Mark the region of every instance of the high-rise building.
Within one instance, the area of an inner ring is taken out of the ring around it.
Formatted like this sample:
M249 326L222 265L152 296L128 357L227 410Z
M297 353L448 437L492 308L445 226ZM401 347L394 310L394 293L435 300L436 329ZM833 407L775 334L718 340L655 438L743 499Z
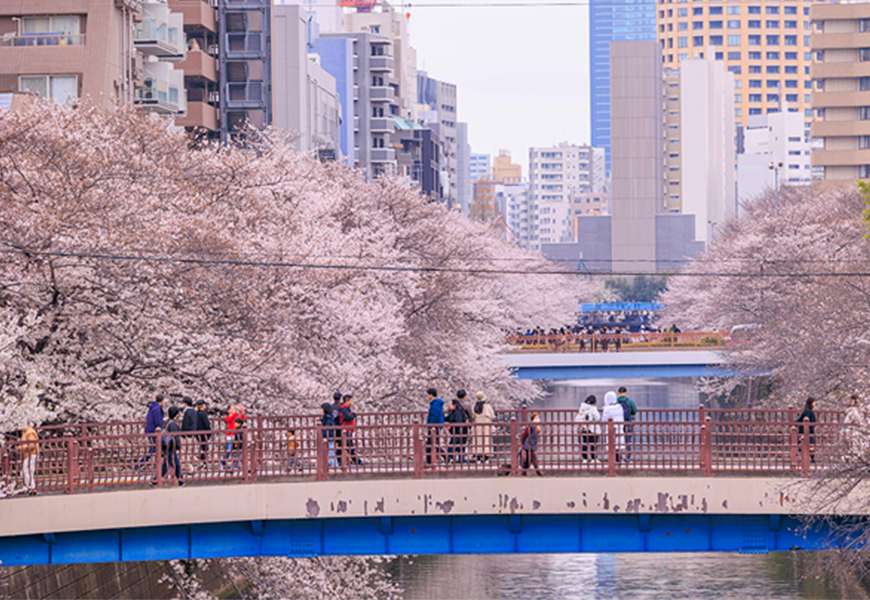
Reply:
M320 158L336 160L340 158L340 137L341 107L335 79L321 67L319 55L309 52L312 46L309 39L314 35L305 10L301 5L274 5L273 10L272 39L273 61L273 123L276 127L296 135L293 147L302 152L314 151Z
M443 164L448 180L445 186L445 198L449 206L457 205L457 135L456 131L457 119L457 90L456 85L431 78L425 71L418 71L417 86L417 120L423 124L432 128L438 133L443 145Z
M735 216L735 197L733 95L733 74L725 70L723 62L715 59L709 54L705 58L683 60L679 69L665 69L665 96L666 184L665 207L668 212L695 214L695 240L707 242L711 240L717 228Z
M490 165L490 154L471 153L470 158L470 178L472 182L490 178L489 177Z
M499 150L499 154L493 158L492 172L491 176L493 180L505 184L518 184L522 182L522 166L512 162L510 152L506 150Z
M0 2L0 92L31 92L59 103L73 102L87 96L95 103L107 107L132 102L144 109L166 115L183 115L187 108L183 71L174 67L187 56L181 15L172 12L164 0L64 0L30 0L26 2Z
M712 50L715 60L724 60L727 69L735 75L734 106L734 120L744 127L749 116L780 111L787 102L788 109L802 113L808 126L813 117L810 101L812 86L809 69L812 62L810 12L813 0L788 0L784 2L770 2L759 0L724 3L720 0L701 0L688 4L658 4L657 9L658 38L661 45L665 67L676 67L685 59L702 58Z
M529 149L529 175L530 191L532 200L553 201L569 201L572 195L599 193L605 191L605 162L603 149L585 145L572 145L565 141L556 146L550 147L534 147Z
M472 199L472 190L471 167L470 161L471 157L471 147L468 141L468 124L460 121L457 125L457 198L458 204L464 214L468 215Z
M611 168L610 99L610 42L650 40L656 40L656 0L591 0L589 8L590 101L591 145L605 150L605 169L608 174Z
M187 40L187 52L186 59L175 67L184 71L184 84L187 94L187 114L176 116L176 124L205 137L218 138L220 85L218 64L219 30L217 10L211 6L207 0L169 0L169 9L183 16L183 24L184 34Z
M825 180L853 181L870 177L870 3L816 4L812 9L812 19L817 28L812 37L813 50L817 53L817 62L812 65L812 76L817 88L812 97L812 104L821 117L812 124L811 135L821 140L822 147L812 151L812 165L823 170Z

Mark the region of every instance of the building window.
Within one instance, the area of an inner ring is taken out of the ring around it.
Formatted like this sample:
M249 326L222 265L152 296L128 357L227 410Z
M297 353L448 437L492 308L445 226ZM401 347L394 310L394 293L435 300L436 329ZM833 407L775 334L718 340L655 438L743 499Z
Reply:
M20 19L20 39L14 41L15 45L80 45L84 43L83 36L80 35L80 17L76 15L49 15L36 17L24 17Z
M795 6L786 6L784 7L783 8L783 14L788 15L797 15L797 7Z
M870 19L859 19L859 32L870 32Z
M730 15L740 15L741 13L740 6L728 6L727 9L727 14Z
M750 108L749 111L749 115L761 115L762 113L762 109L760 108Z
M734 82L734 89L741 89L742 87L742 80L740 79L735 79Z
M749 6L747 12L749 14L761 14L761 7L759 6Z
M797 36L795 35L786 35L784 36L783 37L784 45L787 46L797 46Z
M778 15L779 13L779 7L777 6L773 6L769 5L765 7L765 14L770 15Z
M748 97L749 102L754 103L760 103L762 100L762 95L760 94L749 94Z
M25 92L31 92L37 94L40 98L52 101L59 104L72 103L78 98L78 79L76 75L40 75L36 76L19 76L19 90Z
M709 24L709 29L722 29L723 27L723 23L720 19L715 21L710 21Z
M678 39L678 48L687 48L688 46L688 38L685 36L680 36Z
M777 65L768 65L766 68L766 73L769 74L779 74L780 72L780 67Z
M742 94L738 93L735 93L734 96L734 103L742 103Z
M740 46L742 42L741 43L742 36L737 34L727 36L728 42L728 46Z
M737 61L741 60L741 52L739 51L729 51L727 55L729 61Z
M779 21L775 20L767 20L766 23L766 27L769 29L775 29L779 28Z
M785 29L797 29L797 21L793 20L787 20L785 21L784 21L783 25Z
M859 168L859 178L861 179L865 179L869 177L870 177L870 165L860 165Z
M792 74L796 75L798 74L798 70L797 66L793 65L788 65L784 67L784 72L787 74Z
M796 89L798 88L798 81L796 80L788 79L790 80L785 80L785 88L789 88Z
M702 16L703 14L703 8L701 7L696 7L694 8L693 9L693 16Z
M723 60L723 52L715 52L714 55L714 59L717 60ZM701 52L699 58L703 58L703 52Z
M736 75L740 75L741 73L741 66L739 65L730 65L727 70L732 73Z
M734 115L737 119L738 118L742 117L742 108L738 108L740 107L734 109Z
M766 80L766 86L769 90L771 88L775 88L779 89L780 83L778 79L770 79Z
M750 79L748 83L748 87L751 88L761 88L762 84L761 80L755 79Z
M721 6L710 6L708 14L711 15L722 15L723 11Z
M761 46L761 35L747 35L747 42L749 46ZM760 52L759 54L759 60L760 58ZM751 55L749 59L752 59Z
M688 9L686 8L678 8L678 17L687 17L688 15Z
M865 106L860 108L860 116L861 120L870 120L870 106Z
M704 29L704 25L703 21L694 21L693 24L693 30L702 30Z
M870 90L870 77L861 77L859 81L859 89L862 91Z
M761 29L761 21L759 20L750 20L748 21L747 22L747 28L752 29Z
M804 88L807 89L813 89L812 80L805 80L804 83Z
M762 71L762 67L759 65L750 65L749 68L749 73L752 74L760 74Z
M798 95L796 94L787 94L786 97L786 101L790 103L797 103L798 101Z
M870 149L870 136L859 136L859 149Z
M700 46L704 46L704 36L694 36L693 39L693 46L697 47Z
M785 52L784 54L785 60L797 60L798 56L797 57L797 52Z
M740 29L741 27L741 21L738 19L731 19L733 20L728 20L727 25L728 29Z
M380 26L378 25L371 25L369 28L371 34L380 34Z
M714 46L722 46L722 43L723 39L721 35L713 35L709 36L709 45Z
M779 60L779 52L775 51L769 51L767 52L766 53L766 59L769 60Z
M858 51L858 55L859 61L863 62L870 61L870 48L860 48Z
M766 44L769 45L775 46L779 45L779 35L771 34L773 35L767 35L766 38Z
M779 103L779 95L777 94L768 94L767 97L767 102Z
M687 31L688 29L688 22L679 22L678 25L678 31Z

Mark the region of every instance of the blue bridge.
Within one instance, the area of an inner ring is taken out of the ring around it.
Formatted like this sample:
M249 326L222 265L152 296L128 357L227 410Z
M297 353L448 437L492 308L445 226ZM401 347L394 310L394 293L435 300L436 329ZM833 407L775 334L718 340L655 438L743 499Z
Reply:
M639 350L627 352L553 352L533 353L519 352L502 354L502 360L515 369L515 376L520 379L546 379L550 380L604 378L619 378L617 379L728 376L737 375L734 371L722 366L724 361L718 351L707 349L688 349L684 350Z

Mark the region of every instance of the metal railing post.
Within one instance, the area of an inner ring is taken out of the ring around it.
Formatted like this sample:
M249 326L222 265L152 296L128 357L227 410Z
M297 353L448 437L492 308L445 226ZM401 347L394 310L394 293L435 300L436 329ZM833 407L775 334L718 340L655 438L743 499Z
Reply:
M789 464L791 469L796 469L798 463L797 450L798 445L797 430L796 426L790 425L788 431L788 446Z
M74 447L75 449L78 443L75 438L69 438L66 443L67 451L67 493L74 494L74 487L76 478L76 474L73 469L75 457Z
M88 484L88 491L93 493L95 485L95 468L92 448L85 448L85 463L87 472Z
M606 426L607 430L608 458L608 465L607 476L616 476L616 447L615 424L611 417L607 422Z
M518 425L516 417L511 417L509 425L509 434L511 458L511 467L510 476L517 476L519 473L520 451Z
M250 481L250 474L249 470L251 465L250 458L250 450L249 437L248 435L249 429L245 428L242 428L241 433L242 455L242 476L244 482L247 483Z
M164 462L162 444L162 439L164 432L162 431L152 434L155 442L155 474L156 484L159 488L163 482L162 467Z
M803 432L801 436L800 452L801 454L801 475L805 477L810 475L810 427L809 422L807 422L803 427Z
M713 455L712 444L712 421L710 417L706 417L704 424L702 427L702 453L704 457L704 472L705 476L713 476L713 468L712 459Z
M328 444L324 437L325 429L321 426L317 426L315 431L316 477L316 481L322 481L328 478L329 459L328 454Z
M412 434L414 478L419 478L423 477L424 471L424 446L421 434L421 425L419 421L415 421L411 429ZM437 461L437 455L435 459Z

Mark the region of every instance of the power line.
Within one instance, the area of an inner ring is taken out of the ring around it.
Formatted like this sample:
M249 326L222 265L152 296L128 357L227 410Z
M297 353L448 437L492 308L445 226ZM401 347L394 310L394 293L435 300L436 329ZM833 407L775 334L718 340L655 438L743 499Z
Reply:
M414 266L368 265L354 265L337 263L323 264L303 262L245 260L210 258L147 256L128 254L108 254L104 253L48 251L21 249L4 249L0 252L7 254L24 254L49 257L120 262L144 262L212 266L307 269L316 270L344 270L392 272L447 273L475 275L545 275L568 276L657 276L679 277L768 278L870 277L870 272L838 272L834 271L814 272L739 271L735 272L721 271L703 273L689 272L653 273L642 271L600 271L580 272L572 270L551 269L533 270Z

